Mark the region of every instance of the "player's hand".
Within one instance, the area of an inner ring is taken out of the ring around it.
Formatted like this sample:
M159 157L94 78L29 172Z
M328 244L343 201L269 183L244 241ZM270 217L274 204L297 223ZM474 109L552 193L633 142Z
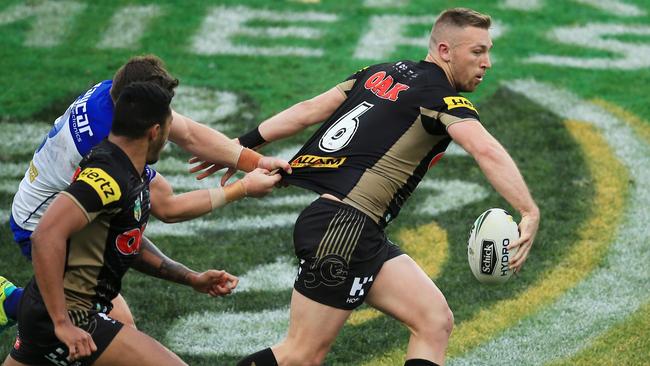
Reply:
M213 297L228 295L235 289L239 281L237 277L221 270L210 270L194 275L190 281L191 285L197 292L206 293Z
M82 329L73 325L71 321L68 321L55 327L55 335L61 342L65 344L69 351L68 361L74 361L91 355L91 353L97 351L97 348L90 334Z
M518 273L525 262L532 247L538 230L540 218L539 210L531 214L524 214L519 225L520 239L509 245L508 249L518 248L517 252L510 260L510 269L512 269L514 273Z
M259 160L257 168L265 169L269 171L272 171L280 169L284 170L288 174L292 174L292 168L288 162L279 158L274 157L270 157L264 156Z
M269 170L259 169L259 168L247 174L241 179L246 189L246 195L252 197L262 197L271 192L273 188L281 179L280 174L270 174Z
M226 167L225 165L218 164L210 162L203 161L197 157L193 157L188 160L188 164L197 164L190 167L189 171L191 174L198 173L196 177L197 180L201 180L209 176Z

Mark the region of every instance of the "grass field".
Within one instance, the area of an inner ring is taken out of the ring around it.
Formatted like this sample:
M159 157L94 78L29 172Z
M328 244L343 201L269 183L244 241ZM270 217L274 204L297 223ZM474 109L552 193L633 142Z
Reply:
M544 216L536 244L521 275L502 286L483 286L473 279L466 261L466 237L474 218L490 206L511 209L489 185L472 159L456 147L429 174L387 233L423 266L446 296L455 317L448 365L650 365L650 232L646 223L650 221L650 108L650 4L643 0L513 0L477 1L372 0L182 1L3 1L0 5L0 212L3 222L8 220L12 197L33 153L50 126L76 96L100 80L111 78L114 71L133 54L156 53L182 82L173 105L179 111L235 137L278 111L327 89L365 65L396 59L422 59L425 55L426 37L436 14L448 7L465 5L494 16L493 66L477 93L465 95L477 105L484 125L500 140L516 160ZM286 328L291 287L296 268L292 245L292 226L298 214L315 196L311 192L289 187L260 200L247 199L193 222L169 225L153 221L146 231L167 254L195 269L222 268L241 277L241 287L235 295L215 300L196 294L192 290L132 272L126 276L123 289L139 328L159 340L192 365L231 365L243 355L280 341ZM362 306L344 328L326 361L328 365L402 365L408 331L395 321ZM186 154L171 145L157 166L179 192L218 184L216 178L199 183L187 173ZM31 265L20 256L7 224L0 226L0 273L22 285L32 276ZM310 132L267 146L263 152L289 158ZM14 329L0 334L0 359L9 352Z

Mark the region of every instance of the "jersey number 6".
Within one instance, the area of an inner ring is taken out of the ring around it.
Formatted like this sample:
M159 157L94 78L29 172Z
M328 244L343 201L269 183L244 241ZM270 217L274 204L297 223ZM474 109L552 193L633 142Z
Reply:
M334 152L342 149L350 142L357 130L359 122L359 117L373 107L374 105L364 101L355 107L337 120L334 124L329 127L319 142L319 148L325 152Z

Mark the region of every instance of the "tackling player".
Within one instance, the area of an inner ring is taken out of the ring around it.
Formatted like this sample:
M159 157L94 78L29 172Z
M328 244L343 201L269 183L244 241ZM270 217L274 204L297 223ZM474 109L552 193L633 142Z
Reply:
M30 236L52 199L69 184L74 172L83 156L94 146L107 137L111 127L114 105L123 88L133 82L142 81L153 81L172 94L179 81L169 74L161 60L153 55L132 57L115 74L113 79L100 82L78 97L55 122L53 127L36 151L14 197L10 222L15 241L19 245L24 256L31 259L31 245ZM247 172L257 168L271 170L279 168L290 171L289 164L277 158L265 157L249 149L244 149L222 134L172 110L172 120L169 139L192 154L218 163L222 166L237 167ZM162 175L148 168L150 173L153 215L165 222L176 222L198 216L211 211L210 200L205 200L206 190L175 195ZM0 276L0 330L13 324L22 291ZM262 194L270 189L275 179L258 172L243 179L242 183L250 195ZM131 313L122 296L118 295L114 301L114 317L129 325L134 323ZM224 194L218 189L208 191L214 200L221 200Z
M56 197L43 216L32 237L34 276L25 290L18 314L18 338L3 366L56 364L61 365L185 365L178 357L147 335L111 317L112 300L120 291L122 277L130 267L147 274L193 287L196 291L215 296L227 295L236 286L238 279L223 271L213 270L197 273L167 258L143 235L150 213L149 173L145 166L157 161L171 128L172 113L169 104L173 95L153 82L131 84L125 87L116 104L112 128L107 140L102 141L83 159L72 183ZM241 184L224 187L225 201L242 196Z
M384 229L397 215L428 169L441 158L452 139L473 156L492 185L523 216L519 225L521 238L509 248L520 247L510 266L517 272L525 262L537 232L540 213L516 165L501 144L483 128L476 107L458 92L472 92L482 81L491 65L489 54L492 44L489 34L490 17L469 9L457 8L441 12L432 29L428 54L425 60L417 62L407 60L370 66L358 72L325 93L297 104L265 121L257 128L239 138L240 144L251 148L295 134L309 126L325 121L292 160L293 174L284 178L285 182L317 192L322 196L301 212L294 229L294 245L300 264L292 295L289 326L286 338L277 345L248 356L239 362L240 366L295 365L317 365L322 363L337 335L352 311L364 302L404 323L410 331L405 366L442 365L453 325L453 315L442 293L421 268L386 237Z

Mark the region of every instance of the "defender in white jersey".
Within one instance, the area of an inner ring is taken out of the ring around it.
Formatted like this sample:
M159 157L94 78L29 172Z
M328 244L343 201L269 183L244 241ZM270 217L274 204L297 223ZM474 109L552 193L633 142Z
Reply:
M68 108L63 115L55 120L53 127L36 150L13 201L10 225L16 242L25 256L31 260L31 243L30 236L55 196L69 185L81 159L96 145L107 137L111 129L114 104L123 88L136 81L154 81L172 94L179 81L170 75L159 58L152 55L133 57L117 71L113 79L100 82L79 96ZM277 158L265 157L249 149L244 149L224 135L172 110L172 122L169 139L193 155L216 161L223 166L232 167L250 172L258 168L264 169L245 176L239 185L244 194L259 196L268 192L279 178L266 176L263 172L279 169L292 170L287 162ZM221 188L189 192L179 195L174 195L171 187L164 177L147 167L151 188L152 214L165 222L177 222L202 215L228 201ZM132 316L124 300L119 295L114 302L113 316L127 324L133 324ZM6 311L6 319L15 319L16 305L3 310L3 303L18 303L0 298L0 311ZM22 291L13 291L12 296L21 296ZM0 323L0 329L9 323Z

